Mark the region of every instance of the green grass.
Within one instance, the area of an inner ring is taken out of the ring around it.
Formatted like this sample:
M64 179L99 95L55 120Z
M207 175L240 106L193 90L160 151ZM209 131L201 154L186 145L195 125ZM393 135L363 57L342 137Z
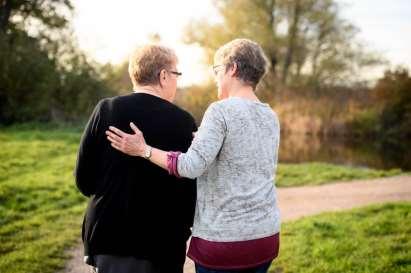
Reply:
M56 130L11 130L2 130L0 135L0 272L14 273L19 272L43 273L54 272L62 265L67 257L64 250L73 245L80 236L82 215L85 208L85 199L79 194L75 188L72 174L75 162L75 156L79 140L80 134L69 130L60 129Z
M326 213L316 216L309 217L283 224L281 232L280 255L272 264L270 272L275 273L323 273L411 273L411 203L404 202L370 206L345 212L331 213Z
M346 181L360 179L365 179L385 177L402 174L401 169L383 170L377 170L366 168L358 168L315 162L314 163L294 164L279 164L277 171L276 182L276 186L281 187L299 186L308 185L317 185L324 184L336 181Z
M82 217L85 209L86 198L82 197L75 187L72 173L81 132L81 128L66 128L62 126L31 124L5 128L0 128L0 272L15 273L52 273L61 268L67 258L65 250L76 243L80 237ZM344 168L344 175L332 175L340 172L340 167L326 164L301 164L297 165L279 165L278 186L287 186L311 183L325 183L331 180L358 178L349 174L358 171L350 168ZM361 178L375 177L366 172Z

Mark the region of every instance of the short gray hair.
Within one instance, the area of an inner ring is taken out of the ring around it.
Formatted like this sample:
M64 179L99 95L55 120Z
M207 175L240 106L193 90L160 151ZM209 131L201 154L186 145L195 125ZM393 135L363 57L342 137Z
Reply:
M173 50L164 46L158 45L144 45L146 46L141 46L135 49L131 55L129 61L129 74L134 86L139 85L155 85L159 83L159 74L162 69L170 69L173 63L177 61L177 56Z
M266 73L269 65L268 60L263 50L260 45L253 41L248 39L235 39L220 47L216 52L214 58L214 64L225 65L226 72L235 63L237 67L236 77L245 84L252 86L254 90L259 82Z

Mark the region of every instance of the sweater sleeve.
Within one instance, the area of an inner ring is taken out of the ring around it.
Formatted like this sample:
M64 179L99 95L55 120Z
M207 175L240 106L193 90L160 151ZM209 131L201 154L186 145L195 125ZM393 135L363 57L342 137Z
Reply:
M183 177L194 178L201 176L215 159L221 149L226 133L226 125L224 117L219 108L219 104L213 103L209 107L205 113L198 131L190 147L187 152L180 155L178 159L177 170L179 175Z
M82 194L86 196L90 196L95 193L96 187L97 174L96 165L98 154L98 145L97 136L99 128L101 121L101 110L103 102L104 101L100 101L95 108L86 126L83 134L81 140L78 153L76 166L74 174L76 181L76 185Z

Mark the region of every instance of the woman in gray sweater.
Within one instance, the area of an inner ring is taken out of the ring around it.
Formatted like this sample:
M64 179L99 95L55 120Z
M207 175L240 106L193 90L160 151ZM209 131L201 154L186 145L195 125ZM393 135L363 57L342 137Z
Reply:
M192 237L188 253L189 257L194 260L197 272L267 272L271 261L278 256L279 242L280 219L275 186L275 174L277 165L280 130L278 118L268 104L260 102L254 92L257 85L266 72L268 63L263 51L257 43L246 39L236 39L219 48L215 54L213 67L218 88L218 101L211 104L204 115L201 125L187 153L164 151L147 145L142 132L133 124L129 124L136 134L127 134L114 127L107 131L107 136L113 147L129 155L144 157L159 166L169 171L170 174L183 177L197 178L197 202Z

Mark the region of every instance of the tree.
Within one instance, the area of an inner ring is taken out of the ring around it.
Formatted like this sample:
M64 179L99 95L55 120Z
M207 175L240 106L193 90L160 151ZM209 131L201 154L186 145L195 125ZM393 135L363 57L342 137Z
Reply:
M88 59L86 55L79 50L70 25L70 14L74 10L70 0L1 0L0 6L0 124L6 124L14 122L60 120L58 121L75 120L80 120L88 115L95 103L102 97L113 94L109 87L103 67Z
M320 88L325 85L345 83L353 78L347 73L357 72L366 66L379 64L379 58L375 53L366 51L361 43L356 40L357 29L351 24L340 17L340 8L334 0L257 0L253 1L241 0L215 0L215 4L221 16L221 22L211 23L205 20L198 20L187 26L184 41L188 43L196 43L203 47L208 57L207 61L212 64L212 57L216 49L223 44L237 37L249 38L260 43L271 61L271 70L266 81L277 83L279 79L284 85L311 86L315 88Z
M50 105L49 100L53 90L57 88L59 79L55 69L55 62L47 57L47 52L42 51L35 39L28 37L23 33L14 33L12 45L8 40L2 39L0 41L0 123L9 123L14 121L43 120L48 118L47 113Z
M30 25L36 24L37 26L42 25L42 27L35 30L35 32L41 32L47 29L60 29L68 25L68 19L63 13L69 13L73 10L73 6L70 0L0 0L0 30L3 32L12 31L16 29L25 29Z
M381 134L386 138L409 139L411 136L411 77L407 69L400 67L393 71L389 70L385 72L384 77L379 80L373 91L380 113L380 125Z
M114 90L115 93L120 94L125 94L130 92L133 88L131 80L128 71L129 61L125 61L115 66L110 65L110 64L106 66L106 70L108 74L107 77L108 78L110 87Z
M407 145L408 141L411 137L411 77L408 70L404 68L399 67L394 70L387 70L384 75L370 91L369 102L370 106L366 108L355 116L352 120L347 123L350 129L359 135L369 136L371 135L378 136L378 140L391 145L398 146L398 144L403 144Z

